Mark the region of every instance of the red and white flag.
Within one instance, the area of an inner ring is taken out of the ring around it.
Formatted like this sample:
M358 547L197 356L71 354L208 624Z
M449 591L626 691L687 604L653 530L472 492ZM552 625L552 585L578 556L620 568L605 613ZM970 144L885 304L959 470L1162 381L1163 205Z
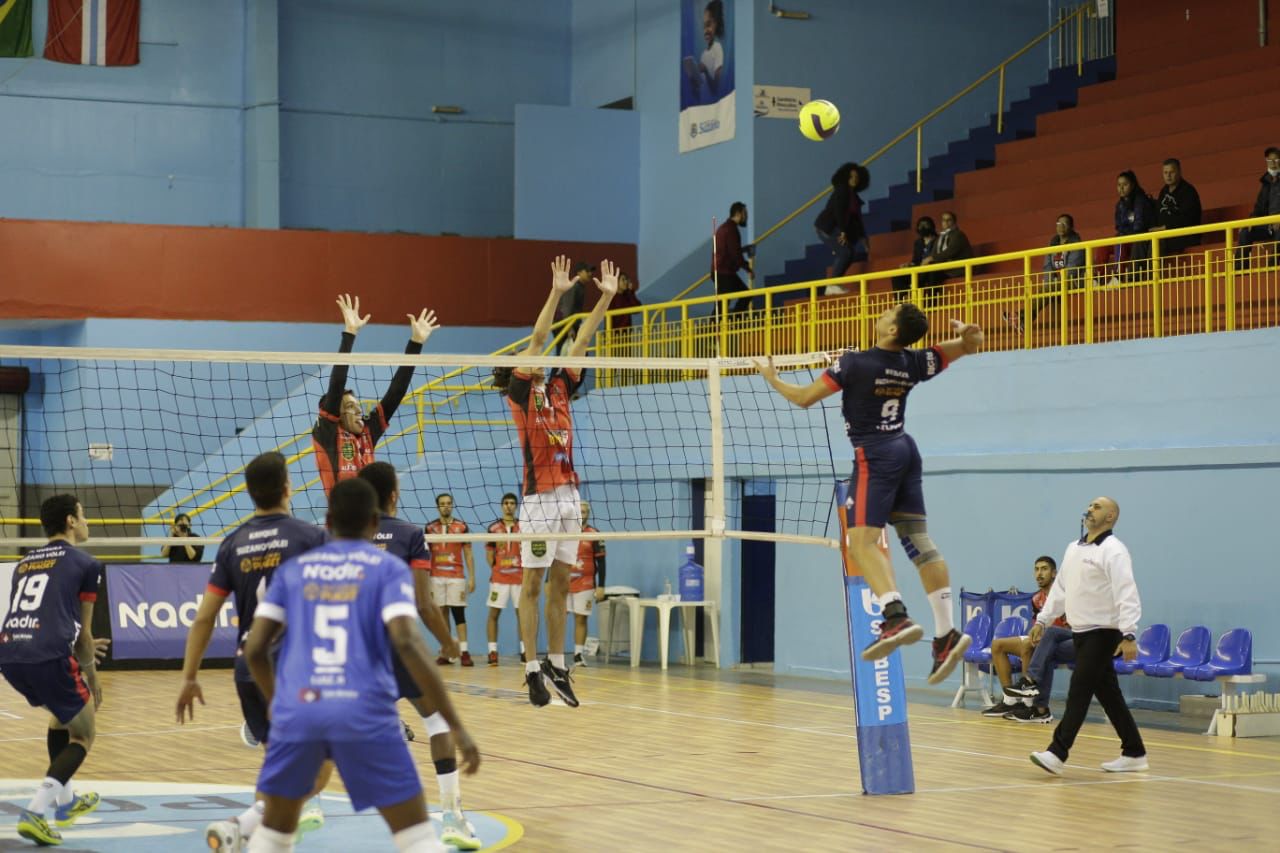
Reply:
M106 66L135 65L139 63L140 0L49 0L48 31L44 53L46 59L65 63Z

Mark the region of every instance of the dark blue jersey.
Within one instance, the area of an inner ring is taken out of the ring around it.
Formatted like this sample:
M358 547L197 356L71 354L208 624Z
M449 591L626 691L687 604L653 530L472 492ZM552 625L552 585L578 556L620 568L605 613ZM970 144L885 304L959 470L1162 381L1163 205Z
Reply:
M399 695L391 663L391 645L385 623L402 615L417 620L413 585L406 562L362 540L335 540L287 562L276 574L256 615L286 625L281 652L276 667L276 690L271 708L272 742L365 740L399 731L399 718L395 705Z
M842 355L838 362L823 373L823 379L831 390L842 390L842 409L848 436L855 447L872 445L903 433L907 396L915 385L933 378L945 368L946 360L939 348L893 351L875 347L864 352L849 352Z
M8 609L0 626L0 663L36 663L69 657L81 629L81 602L95 602L103 570L102 563L65 541L57 541L27 553L14 569Z
M374 542L375 546L405 561L412 570L431 571L431 551L426 546L424 532L419 525L387 515L382 515Z
M268 584L275 570L290 558L300 555L322 544L326 533L322 528L281 513L253 517L224 539L217 553L208 583L209 590L223 597L234 593L240 641L247 634L252 622L259 598L259 584Z

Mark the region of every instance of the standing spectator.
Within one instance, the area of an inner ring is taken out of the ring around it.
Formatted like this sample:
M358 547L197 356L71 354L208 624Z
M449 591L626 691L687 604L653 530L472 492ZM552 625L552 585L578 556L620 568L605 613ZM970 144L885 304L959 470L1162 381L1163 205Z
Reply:
M431 589L433 602L445 612L452 614L456 628L462 667L470 667L474 665L468 649L466 618L466 599L475 589L475 574L470 543L461 541L436 541L429 538L449 534L469 534L467 523L453 517L454 501L450 493L441 493L436 500L439 518L427 525L425 531L430 540L431 558ZM436 663L443 666L453 662L443 652Z
M584 656L589 617L595 602L602 600L604 595L606 550L604 542L585 538L579 541L577 561L571 570L569 590L566 598L567 612L574 614L574 639L575 647L573 663L576 668L587 666ZM590 517L590 502L581 501L582 534L596 533L600 531L587 523Z
M1058 251L1045 256L1043 267L1044 273L1036 284L1034 289L1043 294L1051 294L1036 299L1033 303L1030 320L1033 324L1041 310L1048 304L1057 302L1065 273L1067 286L1073 290L1083 285L1083 272L1085 264L1085 254L1083 250L1067 250L1065 246L1081 242L1081 236L1075 231L1073 216L1064 212L1056 219L1055 234L1048 243L1049 247L1059 247ZM1024 319L1023 311L1019 310L1015 322L1007 311L1002 316L1018 331L1022 331Z
M739 201L732 204L729 213L729 218L716 229L715 236L713 274L717 296L748 291L751 287L739 276L739 270L746 269L750 277L754 279L754 272L750 256L753 252L753 246L742 244L739 228L745 228L748 222L748 210L746 204ZM753 300L749 295L736 300L730 309L730 314L748 310ZM717 316L721 311L721 305L717 302Z
M1145 745L1123 695L1111 659L1119 653L1126 660L1133 660L1137 653L1135 633L1141 617L1141 604L1127 548L1112 532L1119 515L1119 505L1111 498L1099 497L1090 502L1083 516L1085 535L1068 545L1057 578L1029 636L1038 643L1046 627L1064 612L1072 627L1077 663L1071 678L1065 711L1047 750L1030 754L1031 761L1052 774L1059 775L1095 695L1122 742L1121 757L1101 765L1106 772L1131 772L1148 770Z
M1260 188L1253 208L1249 216L1253 218L1280 214L1280 148L1274 147L1266 148L1265 155L1266 170L1260 178ZM1280 238L1280 224L1273 224L1248 227L1240 230L1237 243L1242 248L1236 257L1236 269L1242 268L1246 259L1250 256L1253 243L1261 241L1275 241Z
M197 563L201 561L204 549L202 545L189 545L169 546L161 546L161 556L167 558L169 563ZM195 538L192 528L191 517L185 513L179 513L174 519L169 534L170 538Z
M973 249L965 233L958 228L956 214L951 211L944 211L941 216L942 229L932 247L932 253L922 258L921 265L928 265L966 259L973 257ZM946 279L963 275L963 271L953 269L945 271L921 273L919 279L921 287L929 287L929 292L924 301L929 304L937 300L941 286Z
M588 263L580 261L575 264L571 272L573 283L571 288L561 296L555 316L557 322L580 313L584 310L586 286L592 281L595 268ZM557 355L566 341L575 340L580 323L576 322L560 336L556 349Z
M936 225L931 216L921 216L916 223L917 238L913 244L911 260L901 264L899 268L906 268L920 266L925 258L931 254L933 245L937 237ZM894 276L892 286L895 294L904 294L910 291L910 276Z
M1124 236L1146 233L1156 225L1156 210L1153 202L1141 186L1135 173L1126 169L1117 176L1117 188L1118 198L1114 213L1116 236ZM1146 242L1134 242L1117 246L1114 257L1118 272L1124 281L1145 273L1151 254L1150 244ZM1117 283L1121 278L1114 278L1107 283Z
M497 641L499 616L509 602L516 612L517 630L519 626L519 605L523 572L521 560L521 543L514 541L486 542L486 556L491 569L487 624L488 666L499 665L498 645ZM489 533L516 533L520 531L516 515L519 500L514 493L506 493L501 500L501 517L488 526ZM521 663L527 661L523 639L520 644Z
M853 162L849 162L840 166L831 177L832 190L823 209L814 222L815 229L820 239L833 252L832 277L842 277L857 254L863 259L869 258L869 243L862 217L862 199L857 191L868 188L870 177L869 172L865 167Z
M1164 160L1162 168L1163 185L1157 200L1159 227L1167 229L1182 228L1201 224L1202 215L1200 198L1194 186L1182 178L1180 163L1175 157ZM1162 256L1172 255L1201 242L1200 235L1190 235L1161 240L1160 251Z
M630 308L639 308L642 304L636 293L636 285L629 275L624 272L619 274L619 290L611 305L611 310ZM631 312L613 316L611 321L613 330L631 328L634 320Z

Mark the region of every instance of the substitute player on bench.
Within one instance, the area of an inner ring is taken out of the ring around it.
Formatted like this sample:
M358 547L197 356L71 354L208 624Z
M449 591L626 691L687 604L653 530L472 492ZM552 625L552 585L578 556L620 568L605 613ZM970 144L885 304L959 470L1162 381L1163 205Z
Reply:
M543 368L517 369L494 367L494 387L507 395L520 438L524 467L522 484L524 497L520 510L520 528L525 533L580 533L581 513L577 476L573 462L573 426L569 400L582 385L583 371L576 368L554 369L548 374ZM522 542L523 577L519 613L522 639L529 655L525 678L531 704L542 707L551 701L547 683L573 708L578 705L564 661L566 608L570 567L577 561L577 540L537 541ZM547 343L560 296L572 287L569 258L560 255L552 264L552 289L539 315L524 356L541 356ZM582 357L600 324L618 286L618 268L606 260L601 265L602 277L595 282L602 293L564 357ZM548 661L537 661L538 607L544 572L549 566L546 611L549 644Z
M980 326L951 321L957 337L923 350L906 349L928 333L928 319L913 303L903 303L887 310L875 322L876 345L866 352L847 352L808 387L782 382L771 360L755 362L768 384L793 403L804 408L840 391L846 430L855 450L855 464L847 507L850 559L861 568L882 609L884 619L879 637L862 651L863 660L882 659L899 646L919 641L924 631L911 621L896 585L889 560L877 545L886 522L893 524L907 554L918 569L934 615L935 635L929 684L941 683L961 659L972 638L955 630L951 604L951 590L947 565L928 533L922 482L922 463L917 445L904 429L906 398L913 387L932 378L961 356L978 352L984 340Z

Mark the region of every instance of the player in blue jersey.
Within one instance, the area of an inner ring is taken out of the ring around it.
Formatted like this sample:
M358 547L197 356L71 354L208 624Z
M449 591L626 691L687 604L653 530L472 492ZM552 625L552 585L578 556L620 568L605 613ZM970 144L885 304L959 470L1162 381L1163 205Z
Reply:
M250 853L273 853L292 849L292 838L305 798L323 761L333 759L355 810L377 807L392 831L397 849L411 853L441 850L429 820L418 774L403 737L396 707L398 692L392 662L393 650L423 694L448 721L462 755L463 770L474 773L480 754L458 718L421 635L412 579L406 562L372 545L381 521L374 488L360 478L337 483L331 492L327 522L332 541L281 566L258 609L246 645L246 656L255 680L270 703L274 731L257 785L267 798L263 822L250 841ZM277 664L273 666L270 650L282 633L284 637Z
M40 521L50 543L25 555L14 569L9 608L0 621L0 674L34 707L45 707L51 714L46 741L50 762L44 779L25 809L18 813L17 834L42 846L62 844L62 836L48 821L50 810L58 827L67 827L99 806L98 793L75 794L70 780L85 759L95 736L95 714L103 699L95 668L92 616L103 569L102 564L75 546L88 540L88 526L81 504L74 495L60 494L43 501Z
M379 528L374 540L375 546L405 561L410 568L414 584L414 596L418 614L444 650L441 656L452 659L457 654L446 618L431 597L431 558L422 527L396 517L400 494L396 469L388 462L373 462L360 470L356 476L372 485L377 495L380 514ZM481 842L465 819L462 809L455 747L448 723L431 702L423 695L399 659L393 661L399 695L409 701L424 719L440 792L443 812L441 838L443 842L465 850L479 849Z
M175 710L179 724L194 717L194 702L204 703L203 691L197 679L200 664L212 637L216 619L228 596L234 594L239 633L234 679L244 719L241 735L250 746L269 742L268 705L253 681L243 657L243 644L262 593L277 568L284 562L323 543L325 536L323 529L290 516L291 487L285 458L277 452L267 452L253 459L245 468L245 487L256 509L252 517L223 540L215 559L208 584L188 635L183 664L183 683ZM237 850L242 839L249 838L261 820L262 804L260 798L234 821L220 821L209 826L209 844L214 849ZM302 825L306 832L317 828L324 822L317 799ZM329 774L323 776L317 790L323 788Z
M837 392L842 392L842 409L848 435L854 447L855 463L848 502L844 509L848 516L850 558L862 571L883 612L880 636L860 653L865 661L885 657L899 646L919 641L924 630L909 619L888 559L878 545L886 523L893 524L906 553L918 569L934 615L935 634L930 684L941 683L960 661L971 640L954 628L948 566L927 532L921 457L914 440L904 430L907 395L916 384L930 380L962 355L977 353L984 340L980 326L951 321L956 337L925 349L907 349L928 334L928 320L915 304L904 303L888 309L875 323L876 345L866 352L846 352L810 386L795 385L782 381L770 360L755 362L767 382L792 403L806 408Z

